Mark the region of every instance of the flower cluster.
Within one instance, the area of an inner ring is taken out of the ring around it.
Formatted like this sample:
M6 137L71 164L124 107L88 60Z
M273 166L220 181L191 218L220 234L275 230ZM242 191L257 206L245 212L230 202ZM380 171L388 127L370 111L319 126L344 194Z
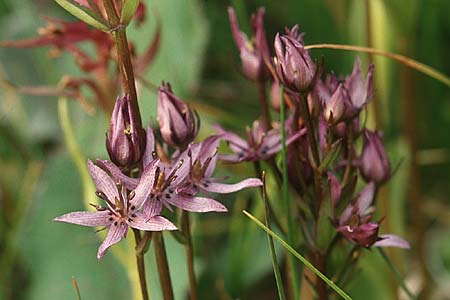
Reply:
M382 246L409 247L408 243L399 237L391 235L379 234L380 222L372 222L376 190L391 177L390 163L381 139L381 134L370 130L361 123L361 113L366 107L373 93L373 81L374 65L369 66L367 76L362 74L360 58L356 58L352 73L346 77L337 77L333 72L322 78L324 66L314 61L305 46L298 25L285 29L285 33L276 35L274 41L274 57L270 60L266 58L269 54L266 38L261 36L265 31L263 27L263 10L259 9L253 19L259 20L254 25L254 37L252 42L248 42L246 35L239 30L233 9L229 8L230 24L234 39L241 55L243 73L251 80L263 80L271 84L271 103L275 111L279 113L282 103L288 107L284 129L278 121L272 122L272 128L263 128L260 121L255 121L254 126L246 129L247 139L242 138L217 126L216 130L228 143L232 153L219 156L223 161L234 162L267 160L272 166L271 157L282 149L280 131L285 129L286 135L288 181L298 194L303 212L297 217L307 216L311 219L304 220L303 224L314 224L313 228L324 223L322 219L327 218L335 229L335 234L361 247ZM302 228L318 243L320 232L311 228ZM356 194L358 177L367 183L361 194ZM271 77L262 76L261 62L264 62L264 68L272 71ZM357 146L362 138L364 144L359 155ZM327 212L328 203L331 202L332 210Z
M153 129L149 126L146 131L140 127L134 125L129 96L117 98L106 139L106 145L110 160L97 160L97 165L88 160L88 167L97 189L97 196L105 202L105 206L93 205L97 211L89 212L72 212L54 219L58 221L87 226L103 226L109 230L106 238L99 248L97 256L100 260L109 247L126 237L129 227L140 230L149 231L176 230L177 228L172 222L161 216L163 208L173 213L175 207L190 212L227 212L227 207L210 197L212 193L232 193L248 187L257 187L262 185L261 179L249 178L234 184L222 183L223 179L215 178L213 175L219 155L217 150L221 139L226 138L220 134L210 136L200 143L193 143L199 129L198 114L179 98L174 95L169 84L162 84L158 94L158 118L162 140L157 142ZM162 150L171 148L173 152Z

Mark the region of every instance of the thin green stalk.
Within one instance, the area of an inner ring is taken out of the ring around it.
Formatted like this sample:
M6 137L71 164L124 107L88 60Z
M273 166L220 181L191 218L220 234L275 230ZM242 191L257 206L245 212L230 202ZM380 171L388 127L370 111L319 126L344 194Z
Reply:
M147 286L145 271L145 264L144 257L142 252L138 251L138 247L141 243L142 242L142 238L139 230L135 229L133 229L134 237L135 235L136 251L136 263L139 276L139 279L141 290L143 300L150 300L149 296Z
M291 215L289 196L288 184L287 161L286 133L285 126L285 101L281 101L280 122L281 129L282 155L282 196L287 222L287 238L289 243L293 245L293 229ZM291 271L291 275L290 277L292 285L293 291L293 295L295 300L299 299L299 281L298 274L296 270L295 262L290 256L288 259ZM283 95L285 90L281 86L281 99L284 99Z
M80 292L77 281L75 277L72 277L72 283L76 292L77 296L77 300L82 300Z
M279 300L284 300L286 299L285 295L282 281L275 249L272 237L268 234L267 234L271 255L273 268L276 282ZM266 226L270 229L270 216L268 202L267 197L266 187L265 172L262 172L262 179L263 183L262 190L262 196L264 204L265 210L265 222Z
M300 254L285 241L279 236L268 228L260 221L248 212L244 210L243 213L261 228L274 238L279 241L281 245L301 262L328 285L331 288L339 295L344 299L349 300L353 299L331 280L329 279L305 258Z
M450 87L450 78L444 74L427 65L424 64L402 55L396 54L373 48L351 45L333 44L329 44L325 43L323 44L319 44L309 45L305 46L305 49L334 49L350 51L363 52L387 57L397 61L426 75Z
M162 232L154 232L153 237L154 246L157 265L163 297L164 300L174 300L173 290L172 286L170 273L168 264L166 251L164 242Z
M183 231L186 239L185 248L187 262L188 274L189 277L190 297L191 300L197 300L197 285L195 272L194 265L194 253L192 241L189 213L185 211L182 211L182 219Z
M404 292L407 294L410 299L417 299L417 298L409 289L406 285L404 281L403 277L393 264L391 262L389 258L386 254L383 249L379 248L378 249L378 250L381 256L391 270L394 274Z

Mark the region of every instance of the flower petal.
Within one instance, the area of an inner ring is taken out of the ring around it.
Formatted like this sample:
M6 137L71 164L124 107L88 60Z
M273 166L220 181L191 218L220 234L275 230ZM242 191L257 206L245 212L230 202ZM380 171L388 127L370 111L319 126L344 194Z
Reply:
M128 224L132 227L140 230L151 231L175 230L178 228L171 222L165 218L160 216L154 216L150 218L146 218L144 215L140 214L133 218L131 222L129 220Z
M62 215L53 219L55 221L70 223L85 226L107 226L112 222L108 220L110 218L109 211L96 211L94 212L81 211L77 212L73 212Z
M134 190L137 186L139 182L139 179L129 177L122 173L122 172L119 167L116 166L113 162L106 160L99 160L98 158L97 162L100 166L108 171L112 176L115 180L119 181L129 190Z
M167 202L184 210L194 212L209 212L213 211L218 212L226 212L227 208L222 204L214 200L209 198L197 197L184 197L179 195L175 195L169 199L165 199Z
M162 210L162 203L161 201L153 200L149 200L145 202L144 209L143 211L146 218L148 219L155 216L160 215L160 214Z
M358 199L356 204L358 207L360 214L364 214L370 206L372 204L375 193L375 185L372 181L366 185L366 186L361 193Z
M154 159L153 155L155 150L155 140L153 130L151 126L148 126L146 136L146 147L145 151L143 155L143 166L146 167Z
M97 190L105 194L108 199L114 203L114 199L119 197L118 190L116 185L112 178L103 170L97 166L90 160L88 160L88 168L92 178L96 186Z
M149 165L146 166L140 178L139 184L134 191L135 193L134 197L131 201L131 204L135 206L137 210L142 207L144 203L147 199L152 189L154 183L155 177L155 173L157 166L158 168L159 159L154 159L156 160L151 161Z
M204 190L209 192L226 194L227 193L232 193L241 190L245 188L256 187L262 186L262 182L260 179L256 178L249 178L234 184L215 183L213 182L206 185L201 185L200 187Z
M390 234L379 235L381 239L374 243L374 246L379 247L395 247L404 249L408 249L411 247L410 246L409 242L408 242L402 238L396 235Z
M111 246L117 243L122 239L123 239L126 234L128 230L128 225L125 223L120 223L116 225L113 224L110 226L108 234L106 238L100 246L98 250L97 257L99 261L104 255L107 249Z

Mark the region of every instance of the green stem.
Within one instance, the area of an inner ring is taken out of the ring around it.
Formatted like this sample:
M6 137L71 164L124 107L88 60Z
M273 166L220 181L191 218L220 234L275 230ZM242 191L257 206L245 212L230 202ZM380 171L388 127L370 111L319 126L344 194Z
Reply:
M329 286L344 299L349 300L353 299L347 294L338 286L331 280L329 279L305 258L300 254L285 241L275 233L265 226L262 222L257 219L251 214L244 210L243 213L261 228L274 238L279 241L284 248L294 256L308 268L312 271Z
M281 101L280 122L281 129L282 155L282 196L287 222L287 238L289 243L293 245L293 230L289 197L288 183L287 162L286 132L285 127L285 101ZM288 257L288 262L290 267L291 273L290 277L293 290L293 295L295 300L299 299L299 283L298 272L297 274L295 263L292 257ZM281 87L281 99L283 99L284 90Z
M145 271L145 263L143 253L139 251L136 251L136 260L139 277L139 279L142 295L143 300L150 300L149 296L147 286ZM141 244L142 240L141 235L139 230L133 228L133 232L135 237L136 248Z
M273 268L276 282L279 300L284 300L286 299L285 295L282 281L275 249L272 236L267 234L271 255ZM265 210L265 221L266 227L270 229L270 220L269 207L267 198L266 185L265 174L263 171L262 176L263 185L262 190L262 196L264 204Z
M126 26L120 25L120 19L116 11L113 0L103 0L103 1L108 18L110 27L114 40L117 51L118 63L123 83L125 93L129 95L131 100L131 110L134 117L130 120L136 124L131 124L133 128L142 128L142 124L138 102L133 68L126 33Z
M157 265L163 297L164 300L173 300L174 298L171 280L166 251L164 242L162 232L154 232L153 237L154 246Z
M194 267L194 253L192 241L190 222L189 213L183 210L182 215L182 220L183 230L186 240L185 247L187 262L188 274L189 278L190 296L191 300L197 300L197 288L196 277Z
M383 259L394 274L404 292L405 292L411 300L416 299L416 297L409 289L406 285L402 276L400 273L392 263L382 248L378 248L378 250Z

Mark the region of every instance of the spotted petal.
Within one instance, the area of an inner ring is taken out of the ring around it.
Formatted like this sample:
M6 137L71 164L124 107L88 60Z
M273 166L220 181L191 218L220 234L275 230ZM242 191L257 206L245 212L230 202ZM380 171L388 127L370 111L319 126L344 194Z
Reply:
M174 225L174 224L165 218L160 216L155 216L150 218L146 218L143 214L140 214L127 223L132 227L140 230L151 231L175 230L178 228Z
M104 255L107 249L113 245L117 243L122 239L124 238L128 230L128 225L125 223L119 223L116 225L112 224L109 229L109 230L108 234L106 238L100 246L98 250L97 257L99 261Z

